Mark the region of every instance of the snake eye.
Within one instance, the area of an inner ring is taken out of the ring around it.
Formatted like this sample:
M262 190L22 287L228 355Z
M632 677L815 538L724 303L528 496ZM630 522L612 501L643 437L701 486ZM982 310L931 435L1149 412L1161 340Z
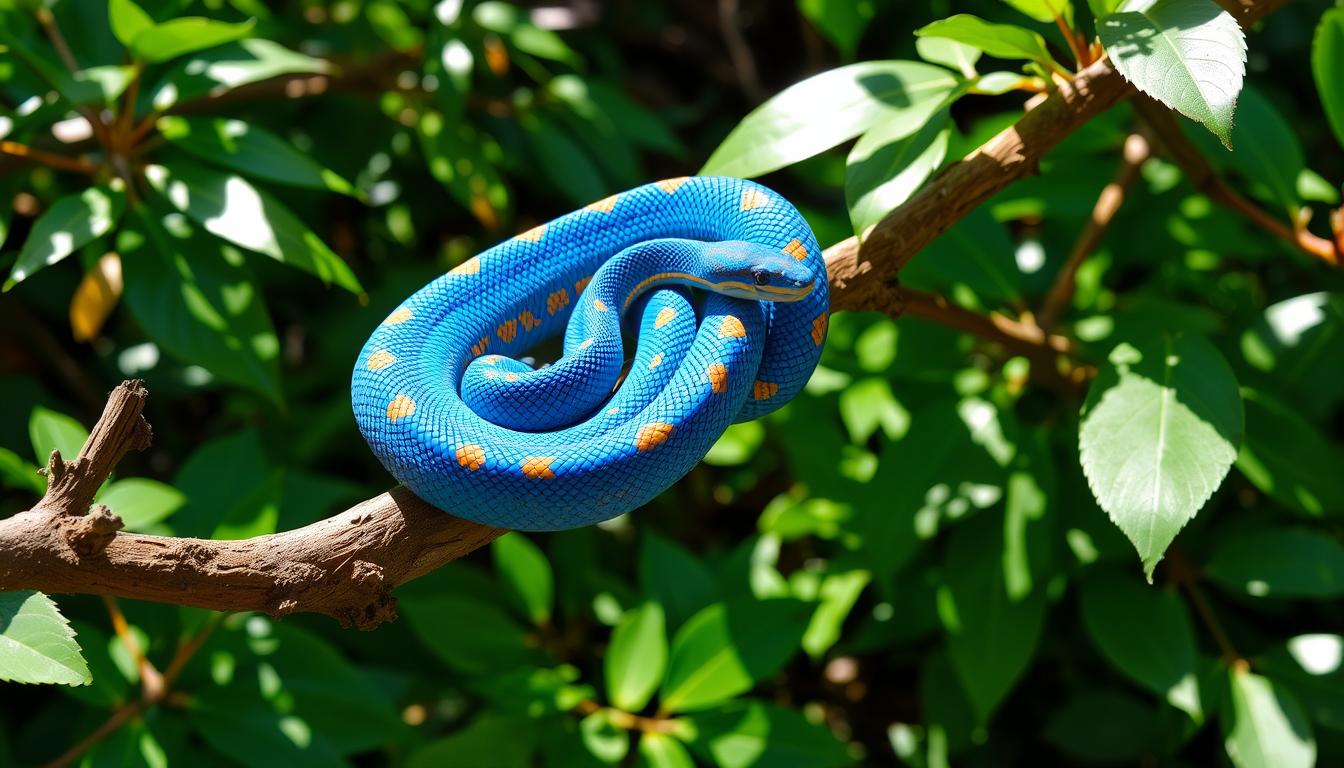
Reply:
M752 273L753 282L758 286L766 285L769 281L769 274L762 270L754 270Z

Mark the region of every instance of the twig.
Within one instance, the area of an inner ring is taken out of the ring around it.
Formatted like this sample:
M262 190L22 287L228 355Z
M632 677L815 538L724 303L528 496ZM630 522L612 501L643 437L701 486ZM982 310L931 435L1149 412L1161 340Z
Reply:
M1040 328L1052 329L1074 294L1076 273L1084 260L1097 248L1122 204L1127 191L1137 178L1150 153L1147 141L1136 132L1126 139L1122 152L1123 157L1114 179L1104 187L1095 204L1089 220L1081 233L1045 299L1037 319Z
M760 84L756 65L750 49L742 35L738 26L739 0L719 0L718 5L719 26L740 86L747 97L754 103L762 101L764 95Z
M142 691L145 698L156 698L163 688L163 679L157 668L150 662L133 633L115 597L104 595L103 601L108 611L115 634L131 656L141 680Z
M1259 228L1293 246L1301 251L1336 267L1344 266L1344 250L1332 240L1318 236L1296 222L1281 220L1240 194L1218 174L1200 152L1185 136L1175 118L1165 107L1143 96L1135 101L1140 116L1152 131L1153 138L1186 175L1194 187L1212 200L1243 217Z
M1249 664L1234 646L1199 585L1199 577L1195 568L1186 558L1180 549L1173 547L1168 550L1166 557L1169 579L1185 591L1201 622L1209 632L1219 649L1223 659L1229 666L1245 668Z
M64 64L71 75L77 74L80 68L51 11L45 7L39 7L35 12L36 18ZM76 105L77 111L86 119L100 144L111 150L111 143L107 128L94 110L84 105ZM53 90L57 90L54 83L50 83Z
M0 153L36 162L55 168L93 176L97 174L98 166L85 158L74 158L38 149L12 141L0 141Z

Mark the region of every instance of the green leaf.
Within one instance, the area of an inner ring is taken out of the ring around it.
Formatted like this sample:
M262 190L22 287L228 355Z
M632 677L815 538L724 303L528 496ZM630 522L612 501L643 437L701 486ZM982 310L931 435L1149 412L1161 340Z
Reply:
M1082 581L1080 595L1084 625L1094 645L1118 671L1188 714L1197 722L1203 722L1203 711L1199 687L1195 637L1188 612L1180 596L1173 591L1148 587L1121 573L1109 570L1090 575Z
M699 172L704 175L755 177L803 160L857 136L882 123L898 122L913 133L935 112L958 87L961 81L943 68L915 61L869 61L850 65L822 73L787 88L748 114L720 145Z
M532 24L521 10L508 3L489 0L475 6L472 12L472 19L483 28L505 36L517 50L530 55L562 63L576 68L583 65L579 57L556 33Z
M1295 131L1267 98L1254 88L1246 86L1239 97L1235 125L1232 132L1234 150L1226 162L1251 181L1263 185L1270 199L1277 203L1291 220L1303 205L1297 189L1297 180L1306 169L1302 148Z
M335 284L354 293L362 293L360 283L345 263L314 233L277 200L240 177L199 166L177 163L172 170L162 166L151 166L146 169L146 176L154 187L176 207L216 236L317 276L326 284Z
M692 617L677 633L673 641L661 695L661 709L667 712L686 712L713 706L749 690L757 682L774 673L798 649L811 609L807 604L791 599L750 600L728 604L716 603Z
M1255 389L1243 388L1242 395L1245 408L1246 432L1236 463L1238 470L1258 488L1286 506L1315 517L1344 511L1344 475L1336 470L1344 464L1344 453L1328 441L1315 426L1287 403Z
M1344 594L1344 546L1329 536L1303 528L1280 528L1268 530L1246 531L1229 536L1220 542L1203 569L1207 576L1227 589L1246 593L1255 597L1328 599Z
M519 121L526 136L537 165L553 185L557 188L574 204L581 205L600 199L609 192L607 184L593 159L571 136L566 129L555 121L539 113L534 113Z
M535 728L530 720L500 717L487 714L479 717L466 727L447 736L427 743L413 752L407 762L408 768L479 768L484 765L499 768L527 768L532 765L531 759L535 741Z
M497 572L509 592L524 613L534 624L541 625L549 622L554 601L554 578L551 567L545 556L537 546L522 533L510 533L492 542L492 554Z
M246 36L256 24L254 20L233 24L216 21L202 17L181 17L158 24L137 34L129 46L138 56L151 63L167 61L182 55L236 41Z
M152 91L150 99L155 109L166 110L178 103L209 94L222 94L234 88L287 74L320 73L328 69L327 62L289 50L276 43L261 39L247 39L202 53L169 68Z
M45 481L38 473L38 466L30 463L13 451L0 447L0 487L26 490L40 496L44 491L46 486Z
M582 740L589 753L603 763L613 765L620 763L628 754L630 743L629 735L614 722L613 710L604 708L598 710L587 716L580 722L579 729Z
M485 601L489 596L415 594L399 597L399 604L412 629L426 647L450 668L469 674L478 674L509 671L523 665L539 663L544 657L536 648L526 629L495 603ZM462 630L470 626L471 632Z
M801 712L756 701L734 703L721 709L689 716L685 719L694 729L694 736L688 743L706 762L721 768L789 768L795 766L806 766L810 768L837 768L854 764L843 744L823 727L812 723Z
M765 439L765 429L759 420L731 424L714 444L703 459L705 463L715 466L738 466L748 463L755 455Z
M77 420L69 416L38 405L31 412L28 425L30 439L34 452L34 456L39 466L45 466L53 450L59 450L63 459L67 461L74 461L89 436L87 429Z
M41 684L88 685L93 681L88 667L74 638L74 633L51 599L38 591L0 593L0 680L20 683Z
M122 191L103 187L90 187L80 194L67 196L56 201L35 221L11 272L4 285L6 291L38 270L56 263L112 229L124 210L125 195Z
M627 712L638 712L646 705L662 678L667 661L668 647L663 609L657 602L648 602L626 612L614 630L604 658L604 668L608 700L615 706Z
M135 532L144 532L151 526L162 521L170 516L185 504L186 498L184 494L172 487L153 480L142 478L130 478L109 483L96 497L95 501L106 506L122 519L125 530Z
M982 516L962 523L955 529L949 542L944 569L946 581L937 594L939 615L948 634L948 650L952 665L982 724L987 722L1027 668L1033 656L1044 623L1046 609L1044 592L1039 590L1018 599L1009 597L1001 560L1004 542L1002 518Z
M640 588L645 596L662 606L666 615L668 630L675 629L691 616L717 599L717 590L710 570L693 555L673 542L647 530L643 535L638 561Z
M798 9L812 24L836 46L847 61L853 59L858 42L875 16L876 6L874 0L797 0Z
M842 391L839 398L840 415L852 442L863 446L879 428L888 439L897 440L903 438L910 426L911 417L909 412L896 398L889 380L879 377L872 377L857 380Z
M219 379L249 388L276 403L283 402L279 376L279 342L267 310L242 254L197 231L178 214L161 217L147 208L141 208L120 240L125 285L124 302L147 334L169 354L187 363L199 365Z
M938 37L917 37L916 42L916 50L921 58L931 63L939 64L959 72L968 78L974 77L976 73L975 66L982 54L978 48L951 39Z
M845 182L845 194L853 230L862 237L884 216L907 200L941 165L946 155L951 131L950 119L947 111L939 111L912 135L901 122L892 122L881 124L869 131L855 144L848 157Z
M1300 295L1272 304L1242 335L1240 345L1243 357L1252 368L1262 373L1265 384L1288 399L1311 419L1325 418L1344 391L1344 294L1320 292Z
M1069 27L1073 27L1073 12L1071 0L1003 0L1009 5L1038 22L1045 23L1053 23L1056 18L1062 17Z
M1082 414L1079 440L1081 465L1099 505L1134 544L1149 579L1168 545L1218 488L1236 457L1243 430L1243 411L1235 377L1216 349L1200 336L1166 336L1134 346L1126 343L1116 347L1092 384Z
M180 148L199 158L254 177L302 188L326 190L357 197L356 191L346 180L315 162L278 136L241 120L168 116L159 119L158 126L161 134Z
M1142 764L1145 757L1158 754L1162 746L1159 716L1150 702L1128 693L1115 690L1084 690L1075 694L1059 709L1054 712L1045 728L1045 738L1069 755L1088 764Z
M1325 10L1313 37L1311 60L1316 85L1327 119L1340 146L1344 148L1344 8L1337 7Z
M818 588L818 605L804 633L801 644L805 652L814 659L821 658L840 638L843 625L858 599L872 579L871 573L865 570L856 569L825 574Z
M108 15L112 31L115 36L123 45L130 47L136 38L141 34L155 26L155 21L143 9L131 0L109 0L108 9Z
M1222 707L1222 727L1226 752L1236 768L1310 768L1316 763L1316 743L1307 719L1300 705L1288 691L1270 679L1234 667L1229 670L1228 700Z
M1244 33L1233 17L1212 0L1128 0L1119 11L1099 19L1097 32L1117 70L1139 90L1188 117L1203 124L1231 150L1233 115L1245 72L1246 48Z
M187 504L175 514L172 526L176 535L207 538L251 496L270 479L270 472L259 434L255 429L246 429L208 441L189 456L173 479L173 485L187 496Z
M1270 678L1291 690L1316 723L1334 730L1344 730L1344 665L1344 637L1331 634L1297 635L1254 660L1253 666Z
M499 147L487 136L480 134L465 121L447 125L438 113L429 112L423 116L418 126L423 150L431 175L448 189L450 194L487 229L498 229L509 213L510 195L490 156L500 154Z
M637 768L695 768L693 759L684 746L675 737L652 731L641 734L639 742Z
M971 14L957 14L949 18L934 22L916 30L915 34L920 37L946 38L972 47L994 57L1009 60L1023 59L1038 62L1049 68L1058 68L1047 48L1044 40L1038 33L1015 25L991 23Z

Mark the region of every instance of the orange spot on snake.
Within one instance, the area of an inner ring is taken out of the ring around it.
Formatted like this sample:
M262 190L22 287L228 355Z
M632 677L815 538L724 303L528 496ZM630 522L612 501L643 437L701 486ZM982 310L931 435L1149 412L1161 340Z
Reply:
M382 325L396 325L401 324L409 320L413 315L411 311L404 306L395 310L383 321Z
M506 343L510 342L516 337L517 331L517 320L510 319L500 324L497 329L497 334L502 341Z
M746 330L740 319L732 315L728 315L724 317L719 329L719 338L742 338L746 336Z
M806 248L799 239L794 239L782 249L783 253L792 256L797 260L801 261L807 258L808 252Z
M765 400L774 396L778 389L778 383L759 381L754 382L753 395L753 399L758 400Z
M489 344L489 337L481 337L477 343L472 346L472 354L478 356L484 353Z
M673 431L673 424L653 422L640 427L636 436L636 446L639 451L647 451L664 443L669 439Z
M481 446L474 444L465 444L459 447L455 453L456 459L459 465L471 471L475 471L484 466L485 460L485 452Z
M494 365L498 363L501 358L499 355L492 355L482 358L482 363L488 365Z
M609 308L607 304L600 299L595 299L593 303L594 308L599 311L607 311Z
M517 382L520 378L519 374L510 372L504 375L505 380L511 383L513 382Z
M466 275L475 274L480 272L480 261L478 257L473 257L452 269L449 274Z
M651 370L656 368L662 364L663 358L663 353L657 353L651 360L649 364L649 369Z
M539 242L545 234L547 227L544 223L517 235L516 239L531 242Z
M610 213L614 208L620 195L613 195L585 206L585 210L602 213Z
M711 384L712 392L716 394L720 394L726 391L728 371L725 365L721 363L714 363L709 366L706 371L708 377Z
M400 419L414 414L416 409L414 401L404 395L398 395L387 405L386 414L388 419L394 422Z
M581 294L586 286L592 281L592 276L590 275L576 280L574 287L575 295Z
M828 314L824 312L813 320L811 335L815 345L821 345L825 337L828 326Z
M569 293L562 288L548 295L547 302L547 310L549 314L553 316L564 307L569 305Z
M523 325L524 329L529 332L541 324L541 320L528 310L524 310L518 317L519 322Z
M556 459L553 455L546 457L527 457L521 463L520 467L523 474L528 477L536 479L551 479L555 477L554 473L550 468L551 463Z
M376 371L387 367L396 362L396 358L386 350L378 350L370 355L366 363L367 370Z
M677 314L675 310L669 307L664 307L657 315L655 319L655 328L661 328L675 318Z
M690 179L685 176L667 179L657 182L656 186L663 191L669 194L673 194Z
M744 189L740 205L740 210L745 211L761 207L768 207L771 203L770 197L760 190L748 188L750 189Z

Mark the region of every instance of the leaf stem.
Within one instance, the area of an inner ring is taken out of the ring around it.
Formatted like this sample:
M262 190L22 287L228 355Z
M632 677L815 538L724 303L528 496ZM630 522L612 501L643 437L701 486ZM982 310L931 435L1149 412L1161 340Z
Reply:
M12 141L0 141L0 153L30 160L58 169L93 176L98 172L98 166L92 162L82 157L74 158L38 149Z
M1235 648L1199 584L1198 572L1179 549L1172 547L1167 551L1168 573L1172 582L1183 589L1201 622L1209 632L1220 652L1225 663L1234 668L1244 669L1249 667L1248 662Z

